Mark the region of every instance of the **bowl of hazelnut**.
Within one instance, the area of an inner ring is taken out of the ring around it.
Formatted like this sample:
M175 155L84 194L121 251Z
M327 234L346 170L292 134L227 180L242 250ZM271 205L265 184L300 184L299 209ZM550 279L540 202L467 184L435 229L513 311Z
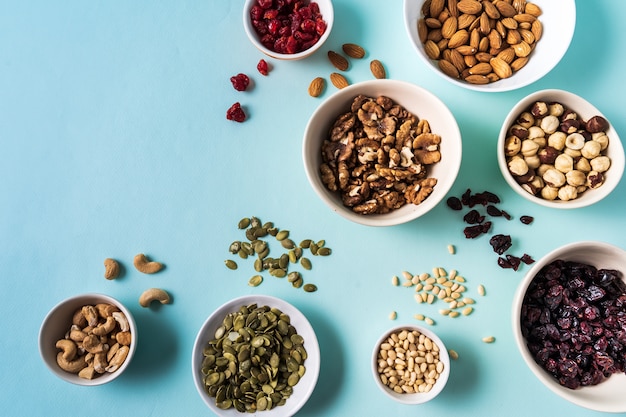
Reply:
M424 215L440 203L452 186L460 168L462 149L460 132L454 116L440 99L422 87L406 82L387 79L378 79L353 84L338 91L325 100L313 113L305 129L302 154L306 175L313 189L325 204L334 212L351 221L368 226L390 226L412 221Z
M609 243L594 241L581 241L567 244L550 251L535 263L520 283L513 299L512 308L512 326L516 344L524 361L532 373L550 390L571 403L596 411L619 413L626 412L626 398L623 394L623 388L626 383L625 365L626 345L624 306L626 302L626 282L624 276L626 261L626 251Z
M284 1L280 2L272 0L245 0L243 12L243 21L244 29L249 39L255 47L268 56L280 60L297 60L305 58L316 52L329 37L334 22L334 10L331 0L312 0Z
M50 310L42 323L39 334L39 350L44 362L53 374L66 381L77 385L90 386L101 385L112 381L121 375L128 367L136 350L137 328L132 314L122 303L110 296L94 293L88 293L70 297L60 302Z
M580 96L567 91L553 89L538 91L522 99L514 106L505 119L499 134L497 151L499 167L506 181L518 194L531 201L547 207L566 209L585 207L598 202L607 196L616 188L623 174L625 161L623 146L617 133L606 117L595 107Z
M574 0L551 1L541 0L527 1L465 0L404 0L404 23L411 43L426 66L449 82L460 87L485 92L498 92L515 90L535 82L551 71L560 61L568 49L572 39L576 23L576 8Z

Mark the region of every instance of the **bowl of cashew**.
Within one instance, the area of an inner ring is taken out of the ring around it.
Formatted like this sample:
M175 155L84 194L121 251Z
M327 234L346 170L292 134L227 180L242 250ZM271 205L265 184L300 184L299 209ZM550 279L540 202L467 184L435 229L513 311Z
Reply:
M42 359L51 372L63 380L78 385L91 386L105 384L120 376L129 365L136 349L137 329L133 315L122 303L110 296L94 293L88 293L70 297L60 302L50 310L44 319L39 332L39 349Z

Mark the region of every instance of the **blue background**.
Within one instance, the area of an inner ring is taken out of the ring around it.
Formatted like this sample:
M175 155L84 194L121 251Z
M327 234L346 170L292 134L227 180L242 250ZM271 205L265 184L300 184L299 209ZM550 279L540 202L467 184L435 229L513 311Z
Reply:
M266 78L254 69L262 56L246 38L241 22L243 1L75 1L0 1L0 310L1 317L0 406L3 415L125 415L144 416L211 415L193 387L190 365L192 343L201 324L216 307L243 294L269 294L285 299L306 313L318 336L323 357L319 383L300 416L397 415L481 416L490 415L601 415L568 403L545 388L526 368L514 344L510 321L511 299L528 266L516 272L499 268L486 238L465 240L461 215L440 204L426 216L398 227L374 228L353 224L332 213L310 189L301 162L301 137L310 114L335 89L330 85L318 100L306 94L310 79L333 72L325 52L352 41L363 45L369 53L363 61L352 61L346 76L352 83L371 79L368 61L381 59L390 78L413 82L437 94L453 111L463 135L463 163L451 195L487 189L501 196L500 207L517 217L524 214L536 217L532 226L496 218L494 231L513 235L513 254L529 253L537 259L560 245L579 240L602 240L626 248L624 208L626 201L624 180L610 196L595 206L571 211L557 211L530 204L510 190L498 171L495 145L501 123L513 104L529 93L546 88L566 89L582 96L599 108L620 132L625 132L623 79L626 2L615 0L577 1L577 25L571 47L558 66L542 80L514 92L486 94L453 87L425 66L411 47L402 21L402 1L336 0L335 24L327 44L315 55L298 63L268 60L273 68ZM38 329L47 312L61 299L84 292L103 292L124 301L136 316L140 334L136 356L123 377L105 386L86 388L64 383L45 368L37 349ZM449 347L460 352L444 392L431 403L417 406L397 405L378 391L370 371L370 354L379 335L395 324L414 322L413 314L421 312L439 319L434 329ZM247 286L253 263L240 261L237 272L224 268L230 242L244 237L236 227L240 217L255 215L291 232L293 239L325 239L334 254L313 260L314 268L304 276L320 288L313 294L291 288L287 282L269 277L257 289ZM477 298L476 285L484 283L489 294L479 299L473 315L456 319L438 318L437 306L416 305L411 290L391 286L391 277L407 270L417 274L436 266L457 270L468 279L468 294ZM174 304L145 310L136 303L141 291L155 285L171 292ZM140 251L166 264L166 270L150 277L132 268L132 257ZM127 268L123 277L113 282L103 279L103 259L115 257ZM243 125L225 120L225 111L235 101L241 102L250 117ZM238 72L248 73L254 81L250 92L235 92L228 79ZM485 335L495 335L496 343L489 345L480 342ZM455 244L457 255L448 254L447 244ZM387 318L394 309L399 315L394 323Z

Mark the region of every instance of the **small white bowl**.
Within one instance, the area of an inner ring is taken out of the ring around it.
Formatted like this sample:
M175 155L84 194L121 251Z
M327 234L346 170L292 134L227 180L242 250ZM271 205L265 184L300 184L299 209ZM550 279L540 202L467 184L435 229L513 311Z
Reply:
M193 381L200 396L207 406L215 413L220 416L239 416L243 414L234 408L223 410L216 406L215 399L210 397L205 390L201 369L204 357L203 351L209 340L214 339L216 331L228 313L237 312L240 307L256 304L260 307L265 306L277 308L290 317L290 322L295 328L298 334L304 338L304 345L308 356L304 363L307 371L293 388L293 392L284 405L259 413L266 417L273 417L292 416L303 407L313 392L319 375L320 365L320 353L318 341L315 332L307 319L297 308L285 301L271 296L261 295L249 295L233 299L218 307L205 321L197 334L192 351L191 366Z
M89 293L71 297L62 301L52 308L45 318L41 326L39 334L39 351L47 367L58 377L73 384L87 386L93 386L105 384L119 377L128 367L135 353L137 344L137 328L133 315L123 304L114 298L103 294ZM90 380L65 371L57 363L57 355L59 351L55 346L57 341L64 338L72 323L73 314L79 309L86 305L95 305L101 303L108 303L116 306L127 318L132 336L132 341L128 355L123 364L114 372L107 372Z
M246 0L243 9L243 23L244 29L249 39L256 48L266 55L273 58L281 60L298 60L303 59L311 55L319 49L329 37L334 21L334 8L331 0L310 0L317 3L321 14L326 23L326 29L315 44L306 50L292 54L285 54L276 52L262 44L259 36L252 23L250 15L250 11L257 0Z
M343 217L356 223L371 226L389 226L401 224L421 217L435 207L446 195L455 181L460 168L462 151L461 134L454 116L443 102L433 94L422 87L406 82L387 79L377 79L353 84L336 92L328 98L314 111L305 129L302 152L305 171L312 188L329 208ZM330 127L338 116L348 111L353 100L359 94L375 98L381 95L387 96L420 119L428 120L432 132L440 135L442 139L440 145L441 161L428 167L429 177L434 177L438 181L432 193L419 205L407 204L400 208L385 214L375 214L365 215L356 213L348 207L343 205L340 195L327 189L320 176L320 166L322 162L321 148L323 141L327 138Z
M459 79L454 79L444 74L439 68L436 61L432 61L427 55L419 38L417 30L417 21L424 16L421 12L424 0L404 0L404 23L410 40L420 57L428 67L453 84L471 90L486 92L500 92L518 89L528 85L540 79L551 71L560 61L568 49L572 39L576 23L576 9L574 0L563 0L558 2L551 0L533 0L542 10L542 14L539 18L543 26L543 34L532 53L528 62L525 66L510 77L492 83L481 85L471 84Z
M523 300L530 283L543 267L558 259L578 262L595 266L597 268L619 270L626 273L626 251L607 243L592 241L582 241L565 245L550 252L535 263L520 283L515 293L512 305L512 327L516 343L523 359L532 372L545 386L558 395L576 405L601 412L626 412L626 398L623 394L623 389L626 384L626 374L616 373L606 380L595 386L589 386L573 390L562 386L547 372L535 362L526 345L526 340L522 335L520 322Z
M590 103L581 97L568 91L551 89L534 92L519 101L511 110L503 122L499 135L497 145L497 155L499 167L504 178L514 191L528 200L546 207L565 209L570 209L588 206L600 201L610 194L618 185L623 175L625 163L624 148L618 135L609 119L609 128L606 132L609 139L608 148L603 153L611 159L611 165L605 176L605 183L596 189L589 189L574 199L565 201L559 200L548 200L525 191L515 179L508 169L506 156L504 151L508 130L515 122L521 113L526 110L537 101L543 101L547 103L558 102L577 113L579 117L585 121L594 116L598 115L606 118L601 112Z
M431 330L421 326L411 325L399 325L388 330L377 340L373 350L371 363L374 380L376 384L382 392L395 401L404 404L421 404L429 401L435 398L444 389L449 377L450 371L450 360L448 352L442 340ZM408 393L397 393L387 386L382 382L378 370L378 356L381 344L387 340L391 334L397 334L404 330L413 331L415 330L429 338L439 349L439 361L443 362L443 371L430 391L426 392Z

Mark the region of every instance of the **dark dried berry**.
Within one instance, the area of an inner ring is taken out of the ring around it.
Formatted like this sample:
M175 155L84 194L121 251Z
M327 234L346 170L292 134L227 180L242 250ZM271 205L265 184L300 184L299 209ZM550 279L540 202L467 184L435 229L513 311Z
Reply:
M466 238L471 239L476 238L482 234L483 233L482 226L483 225L475 225L473 226L469 226L464 229L464 234Z
M502 211L502 216L508 220L511 220L512 218L512 217L509 213L504 210L500 210Z
M232 120L240 123L245 121L246 119L246 115L243 110L239 102L236 102L227 110L226 117L228 120Z
M485 218L484 216L480 215L480 213L476 210L470 210L463 218L466 223L471 224L479 224L483 222Z
M511 266L514 271L516 271L518 270L521 263L521 258L508 254L507 253L506 258L508 262Z
M462 209L462 203L460 199L456 197L452 196L448 198L446 202L450 209L458 211Z
M250 80L249 79L249 78L246 74L240 73L236 75L231 77L230 80L234 88L238 91L245 91L249 85Z
M488 214L493 217L498 217L502 216L502 211L493 205L488 205L486 209L487 213Z
M264 59L260 59L257 65L257 69L259 73L265 76L267 76L269 72L269 68L268 64Z
M499 255L501 255L505 252L510 248L512 244L512 240L510 235L497 234L491 237L489 242L495 252Z
M490 228L491 228L492 222L488 221L480 225L481 227L482 232L485 233L489 232Z
M520 217L520 221L524 224L528 225L532 223L534 220L534 218L532 216L524 215Z
M503 257L499 257L497 261L498 265L502 268L504 269L508 269L512 268L512 266L508 260L507 260Z
M535 261L531 256L527 254L523 254L521 258L521 261L528 265L529 265L535 262Z
M468 188L462 195L461 200L462 204L469 207L471 194L471 189Z

